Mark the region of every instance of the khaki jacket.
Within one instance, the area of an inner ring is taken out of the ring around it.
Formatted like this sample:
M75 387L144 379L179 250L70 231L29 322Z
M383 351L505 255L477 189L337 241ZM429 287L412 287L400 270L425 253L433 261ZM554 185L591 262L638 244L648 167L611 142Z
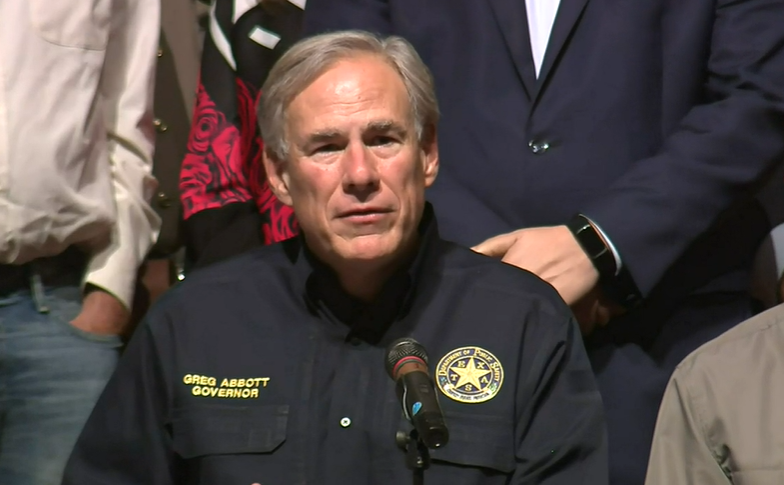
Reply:
M649 464L646 485L712 485L716 484L759 485L784 485L784 305L779 305L743 323L695 351L680 364L671 378L660 409Z

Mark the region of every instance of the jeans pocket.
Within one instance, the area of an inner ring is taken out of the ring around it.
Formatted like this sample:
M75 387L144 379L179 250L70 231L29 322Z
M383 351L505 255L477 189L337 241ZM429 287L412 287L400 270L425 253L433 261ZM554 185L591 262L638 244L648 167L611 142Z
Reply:
M81 289L77 286L62 287L54 288L46 292L46 304L49 308L49 314L54 321L65 329L74 336L84 341L103 344L114 347L119 347L123 344L119 335L101 334L86 331L76 327L71 322L81 313L82 303L82 296Z
M7 307L14 305L20 302L23 298L21 292L17 292L1 296L0 297L0 308Z

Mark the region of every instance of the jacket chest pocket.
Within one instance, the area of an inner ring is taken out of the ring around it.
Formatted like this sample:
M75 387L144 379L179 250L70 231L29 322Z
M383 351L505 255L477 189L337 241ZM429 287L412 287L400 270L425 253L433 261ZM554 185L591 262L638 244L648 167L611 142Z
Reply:
M105 50L107 43L110 29L112 0L82 0L74 1L52 0L28 0L29 4L31 25L41 38L53 44L66 47L79 48L87 50Z
M185 479L184 483L220 483L226 485L237 483L264 483L265 476L283 477L286 466L280 449L286 441L289 416L289 405L264 405L252 407L207 406L179 409L173 414L172 425L173 449L185 462L185 473L194 480Z
M510 420L497 416L476 415L468 413L452 413L445 414L445 419L450 435L448 443L442 448L430 452L433 470L425 473L438 473L439 481L455 485L462 484L468 485L483 484L506 483L516 467L514 433L514 425Z

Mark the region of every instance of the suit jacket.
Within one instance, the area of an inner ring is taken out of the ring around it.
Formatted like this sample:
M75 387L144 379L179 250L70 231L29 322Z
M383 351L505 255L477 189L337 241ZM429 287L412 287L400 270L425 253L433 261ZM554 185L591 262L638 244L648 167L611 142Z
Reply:
M669 302L700 287L724 290L746 289L748 282L731 271L750 266L751 256L769 229L757 206L746 201L774 164L784 158L784 3L779 0L736 1L720 0L669 1L561 0L539 77L535 77L524 1L518 0L309 0L304 23L307 34L336 29L357 28L402 36L411 41L434 74L442 115L439 130L441 173L430 193L446 238L470 245L516 228L562 224L578 211L589 216L608 235L643 294Z
M784 458L781 451L784 447L784 358L784 305L780 305L754 317L693 352L676 369L668 385L659 413L646 482L647 485L688 485L777 484L784 483Z
M153 206L162 218L162 226L158 240L151 253L152 258L166 256L181 248L180 224L182 211L178 196L179 170L185 151L196 90L200 51L196 13L193 0L161 0L161 19L162 31L155 91L155 127L157 131L154 164L154 173L159 182L159 187L153 201Z

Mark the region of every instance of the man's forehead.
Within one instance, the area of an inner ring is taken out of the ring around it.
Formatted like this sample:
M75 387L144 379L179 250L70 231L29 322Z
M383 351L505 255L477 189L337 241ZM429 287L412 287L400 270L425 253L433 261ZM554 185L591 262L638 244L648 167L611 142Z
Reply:
M372 79L379 79L396 83L402 81L399 73L392 64L378 55L372 54L361 53L351 57L347 57L333 62L316 77L311 85L316 83L333 81L339 79L343 80L353 78L365 81Z
M336 105L345 104L349 105L360 102L384 99L407 102L408 97L405 86L398 72L385 61L375 56L364 55L357 58L345 59L337 62L322 73L293 99L290 107L294 108L304 104L314 107L321 105Z
M336 130L349 119L354 127L372 130L381 130L399 127L410 122L410 103L404 83L397 72L383 60L376 57L364 56L359 58L340 61L323 73L294 99L289 107L290 119L306 131Z

